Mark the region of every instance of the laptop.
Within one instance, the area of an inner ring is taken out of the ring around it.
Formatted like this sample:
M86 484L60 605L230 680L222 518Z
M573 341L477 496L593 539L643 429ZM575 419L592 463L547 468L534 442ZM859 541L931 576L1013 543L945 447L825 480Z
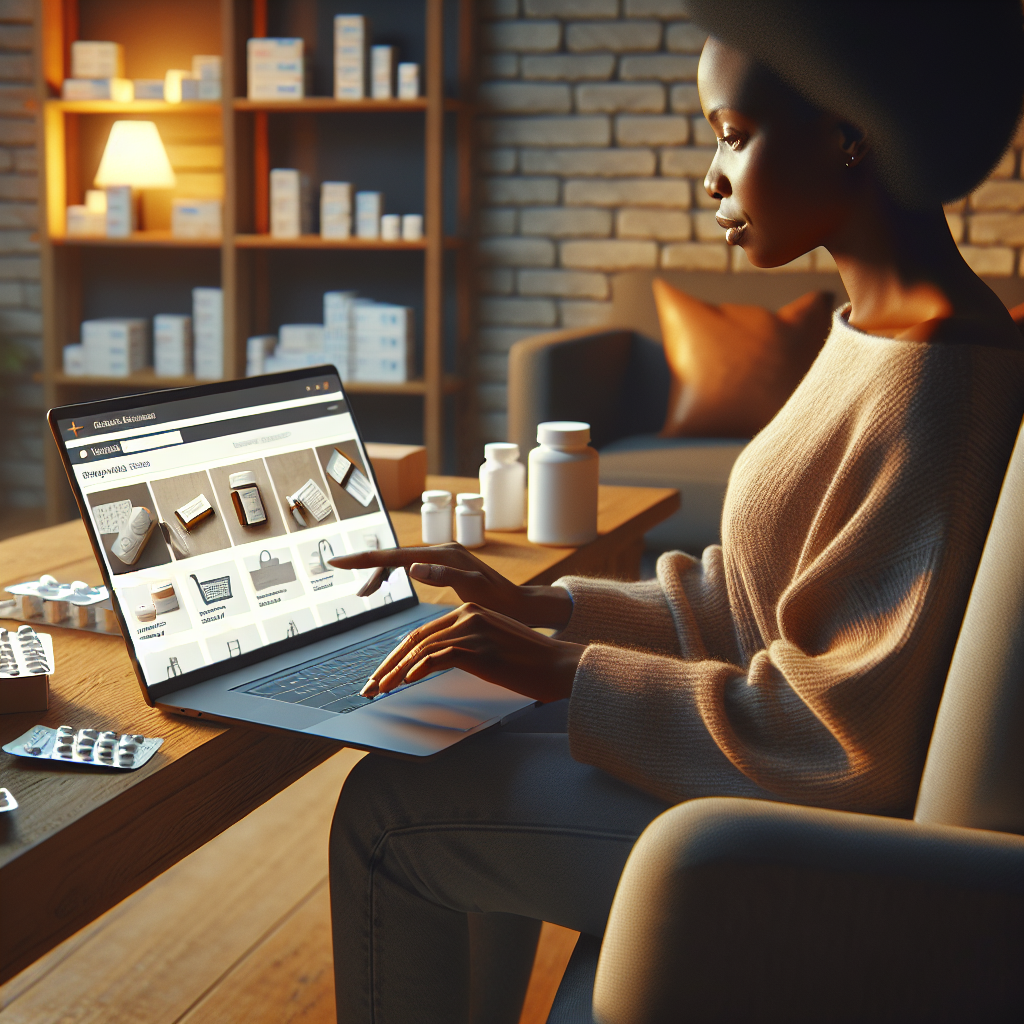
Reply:
M530 705L533 701L460 670L449 670L369 701L358 694L369 675L409 631L446 613L451 607L420 603L404 569L394 570L379 591L360 597L372 570L342 571L328 564L332 556L399 546L337 369L320 367L66 406L49 411L48 420L110 595L146 703L169 712L322 736L350 746L415 757L432 755Z

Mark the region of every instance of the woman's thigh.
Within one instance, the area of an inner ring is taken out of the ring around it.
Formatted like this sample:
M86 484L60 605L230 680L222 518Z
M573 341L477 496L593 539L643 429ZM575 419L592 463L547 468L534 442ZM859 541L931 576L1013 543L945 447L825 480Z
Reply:
M515 727L492 730L466 740L431 759L413 762L370 754L351 772L340 798L332 832L332 902L337 913L349 898L356 904L365 901L383 879L441 908L458 912L510 913L548 921L595 935L602 934L617 883L626 859L641 831L669 805L571 758L567 735L559 732L517 732L528 720Z

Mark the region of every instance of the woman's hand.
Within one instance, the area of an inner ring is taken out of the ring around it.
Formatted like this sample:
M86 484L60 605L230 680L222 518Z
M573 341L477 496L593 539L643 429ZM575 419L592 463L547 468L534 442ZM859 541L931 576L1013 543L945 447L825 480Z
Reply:
M572 602L568 592L561 588L548 586L518 586L499 574L461 545L450 543L431 547L378 550L331 558L329 563L337 568L358 569L377 567L406 567L411 578L430 586L452 588L464 602L470 602L501 613L527 625L561 629L567 625L572 612Z
M364 696L373 697L442 670L458 668L541 702L550 702L569 696L584 646L553 639L538 633L503 615L475 604L464 605L413 631L374 672L361 692Z

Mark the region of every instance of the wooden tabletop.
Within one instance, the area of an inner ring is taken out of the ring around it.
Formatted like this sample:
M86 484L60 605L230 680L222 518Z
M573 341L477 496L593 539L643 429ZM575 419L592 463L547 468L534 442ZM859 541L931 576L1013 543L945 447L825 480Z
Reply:
M144 767L134 772L117 772L0 755L0 784L14 792L20 808L0 818L0 984L334 753L339 745L316 737L222 725L168 714L145 705L122 639L55 627L44 627L53 635L56 665L48 712L0 715L0 743L7 743L37 724L90 726L166 738L162 747ZM515 583L550 582L564 574L635 576L644 532L671 514L679 505L678 493L670 489L601 487L598 540L580 549L530 546L524 533L488 534L488 545L478 553ZM102 581L82 523L77 520L0 542L0 587L50 573L62 580ZM391 513L403 547L420 542L418 509ZM474 479L431 477L428 486L456 490L476 490ZM421 599L436 602L455 601L450 591L417 586Z

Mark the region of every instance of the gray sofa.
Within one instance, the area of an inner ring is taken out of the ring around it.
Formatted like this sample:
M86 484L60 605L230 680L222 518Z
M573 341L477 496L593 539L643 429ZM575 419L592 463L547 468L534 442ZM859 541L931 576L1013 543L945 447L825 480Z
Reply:
M759 272L728 274L669 271L649 271L618 274L613 281L613 307L608 327L554 332L523 340L512 347L509 358L509 440L518 443L523 455L536 445L536 425L547 420L574 419L591 423L593 444L601 453L601 482L611 484L676 487L681 491L681 510L647 534L646 545L653 550L681 549L696 553L719 540L722 501L731 467L746 443L746 439L658 438L665 417L670 383L651 287L655 275L703 301L754 304L776 309L808 291L821 288L835 293L837 306L847 299L838 274Z
M645 541L650 550L679 549L696 553L719 540L721 508L730 469L746 443L743 439L664 439L656 437L666 414L669 379L651 287L655 275L705 302L754 304L775 310L812 289L833 291L837 307L848 299L838 274L752 271L732 274L671 271L644 271L619 274L613 280L613 305L608 327L562 331L531 337L512 346L509 357L509 440L518 443L524 456L536 443L536 424L548 420L572 419L590 422L594 446L600 451L602 483L676 487L681 493L681 510L649 533ZM986 281L1009 307L1024 301L1024 279L1010 278Z

